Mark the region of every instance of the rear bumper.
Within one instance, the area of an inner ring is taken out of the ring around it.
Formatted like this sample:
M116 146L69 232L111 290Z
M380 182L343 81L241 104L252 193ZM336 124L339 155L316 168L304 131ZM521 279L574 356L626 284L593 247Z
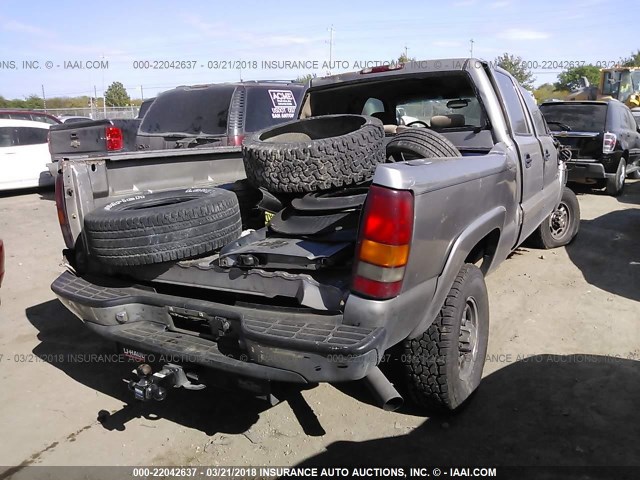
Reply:
M82 278L65 271L52 285L52 289L64 305L97 333L126 347L171 358L172 363L195 364L243 377L272 381L303 383L348 381L363 378L377 365L382 357L386 334L385 329L380 327L371 328L342 325L342 315L323 315L262 308L237 307L208 301L162 294L130 285Z
M568 175L568 181L584 182L589 179L605 179L611 177L615 177L615 173L606 173L603 163L575 161L571 161L567 163Z

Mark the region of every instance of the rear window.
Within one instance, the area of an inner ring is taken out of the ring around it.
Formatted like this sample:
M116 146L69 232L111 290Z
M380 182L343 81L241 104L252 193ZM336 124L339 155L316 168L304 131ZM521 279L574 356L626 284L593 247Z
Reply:
M565 126L570 127L571 131L591 132L604 131L605 127L607 112L607 104L561 104L544 104L539 107L542 112L549 127L553 131L561 131L566 130Z
M284 87L282 88L253 88L249 87L247 90L247 103L245 125L245 132L254 132L270 126L295 119L296 111L299 104L303 89L299 88L293 89Z
M151 105L141 124L140 129L141 133L154 134L182 133L189 135L223 135L227 133L227 119L231 98L236 86L215 86L217 87L194 88L181 88L159 95Z

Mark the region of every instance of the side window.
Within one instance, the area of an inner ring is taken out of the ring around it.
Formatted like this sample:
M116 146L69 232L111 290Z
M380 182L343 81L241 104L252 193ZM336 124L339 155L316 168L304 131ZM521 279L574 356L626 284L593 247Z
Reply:
M16 128L17 132L18 142L20 146L42 144L47 143L47 139L48 129L40 128L22 127Z
M380 99L374 98L369 98L365 103L362 111L362 115L372 115L373 113L384 112L385 110L384 105Z
M57 123L51 118L47 116L41 115L32 115L33 120L36 121L50 124L52 125Z
M0 127L0 148L11 147L15 145L15 141L14 128L12 127Z
M514 133L514 134L527 135L531 134L525 118L525 113L518 97L514 84L508 76L496 71L495 76L503 96L507 111Z
M536 132L538 136L550 135L548 128L544 119L538 107L532 94L525 89L520 87L521 94L525 101L525 103L531 114Z

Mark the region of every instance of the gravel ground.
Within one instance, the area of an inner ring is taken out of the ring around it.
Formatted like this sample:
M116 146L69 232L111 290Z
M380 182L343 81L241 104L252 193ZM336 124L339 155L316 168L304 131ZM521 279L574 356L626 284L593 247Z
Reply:
M123 381L130 366L90 361L89 354L112 354L112 346L90 332L55 299L48 286L61 271L62 238L58 228L53 195L50 191L11 192L0 195L0 235L7 249L7 273L0 294L0 419L4 440L0 455L0 465L17 467L0 475L2 480L30 465L296 465L302 463L348 464L356 461L375 464L448 463L499 465L627 465L640 463L640 416L637 406L640 392L640 182L630 182L624 196L617 199L593 192L579 192L582 215L581 231L572 246L552 251L521 248L487 279L491 305L491 332L484 382L470 403L454 417L428 417L408 406L393 414L376 408L362 385L320 385L270 408L247 396L212 389L196 392L175 390L164 403L141 404L134 402ZM103 424L96 420L101 409L112 413Z

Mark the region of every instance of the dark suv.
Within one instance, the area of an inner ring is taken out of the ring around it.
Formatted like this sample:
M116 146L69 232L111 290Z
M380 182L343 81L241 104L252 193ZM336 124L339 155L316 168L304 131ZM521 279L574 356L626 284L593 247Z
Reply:
M605 101L552 101L541 104L540 108L553 135L560 143L571 148L572 158L568 165L569 181L592 184L597 188L606 188L608 194L616 196L623 192L626 176L633 178L640 178L640 129L628 107L615 99Z
M158 95L146 114L140 126L137 141L139 149L159 149L187 147L214 143L218 145L239 146L247 133L254 132L270 126L297 118L297 110L306 86L297 83L272 81L246 81L246 82L189 86L181 86Z

